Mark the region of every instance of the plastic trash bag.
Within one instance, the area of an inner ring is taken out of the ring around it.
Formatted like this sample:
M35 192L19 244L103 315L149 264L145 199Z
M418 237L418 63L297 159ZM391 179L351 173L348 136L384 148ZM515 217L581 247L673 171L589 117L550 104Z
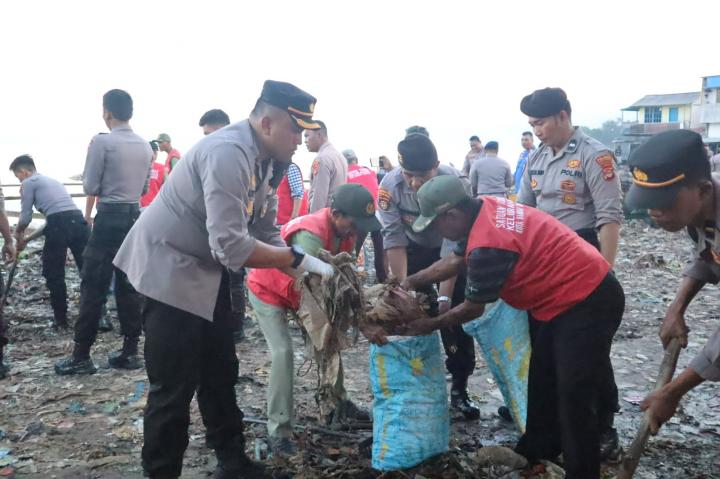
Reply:
M467 333L474 337L480 346L487 363L503 396L506 405L509 409L519 430L524 433L527 414L527 392L528 376L531 348L527 312L515 309L500 299L487 309L481 317L465 324L464 328Z
M449 416L444 363L438 332L425 336L394 339L384 346L370 345L370 375L374 400L373 413L374 419L373 428L372 467L382 471L410 468L433 456L446 452L449 444Z

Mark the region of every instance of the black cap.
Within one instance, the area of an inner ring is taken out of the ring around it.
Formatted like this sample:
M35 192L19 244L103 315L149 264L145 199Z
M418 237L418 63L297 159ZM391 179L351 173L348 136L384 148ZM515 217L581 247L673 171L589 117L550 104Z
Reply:
M428 136L419 133L415 133L409 135L398 144L398 159L402 168L411 171L428 171L436 167L438 160L438 155L435 146Z
M523 98L520 105L521 110L525 115L536 118L542 118L554 115L564 110L571 114L571 107L565 92L560 88L545 88L537 90Z
M499 149L499 143L496 141L490 141L488 142L487 142L484 148L485 150L489 150L496 151Z
M710 167L701 137L698 133L687 130L671 130L656 135L638 148L631 154L628 162L633 178L633 183L625 198L626 206L631 209L663 209L671 207L679 189L688 182L711 177Z
M157 141L156 140L152 140L149 142L152 150L155 151L159 151L159 146Z
M270 80L266 80L259 100L287 111L300 127L304 129L319 129L320 127L312 118L316 101L316 98L295 86L289 83Z

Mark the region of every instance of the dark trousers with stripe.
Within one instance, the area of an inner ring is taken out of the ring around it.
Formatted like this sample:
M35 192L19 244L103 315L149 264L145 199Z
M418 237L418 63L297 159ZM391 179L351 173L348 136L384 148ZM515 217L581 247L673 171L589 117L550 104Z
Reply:
M475 350L473 338L464 331L461 325L455 327L441 330L442 341L447 356L446 363L447 370L452 375L453 389L464 390L467 386L467 380L474 370L475 362ZM429 248L410 242L407 248L407 274L410 275L428 267L440 259L440 248ZM457 278L452 297L452 307L456 306L464 301L466 278L462 273ZM430 314L434 316L438 314L437 301L437 294L434 287L430 286L419 290L432 298L432 307Z
M624 308L624 294L622 288L612 273L609 273L597 288L583 301L549 321L538 321L530 316L530 333L532 345L528 383L528 405L526 429L516 448L517 452L532 460L544 459L555 460L562 451L567 479L597 479L600 474L599 452L604 388L613 374L610 356L612 340L621 320Z

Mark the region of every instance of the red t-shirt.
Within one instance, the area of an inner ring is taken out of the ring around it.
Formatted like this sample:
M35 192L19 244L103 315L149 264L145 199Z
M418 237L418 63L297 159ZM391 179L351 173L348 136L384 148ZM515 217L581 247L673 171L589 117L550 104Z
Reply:
M152 202L159 192L165 178L165 168L160 163L153 162L150 174L149 184L147 193L140 198L140 203L141 207L146 207Z
M468 268L468 289L465 296L472 300L473 289L480 290L496 278L506 275L498 296L515 308L529 311L536 320L548 321L571 308L589 296L607 275L610 265L595 248L553 217L541 211L501 198L483 197L483 204L470 233L465 251ZM484 265L482 258L491 258L499 255L512 256L514 261L509 272L489 261Z
M378 186L377 174L367 167L354 164L348 166L348 174L347 179L348 183L357 183L369 190L373 197L377 207L378 193L379 186Z

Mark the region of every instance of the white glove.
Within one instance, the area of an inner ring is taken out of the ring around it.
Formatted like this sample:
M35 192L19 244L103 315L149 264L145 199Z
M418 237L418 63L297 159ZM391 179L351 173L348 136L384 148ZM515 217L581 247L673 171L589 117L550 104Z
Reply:
M332 278L335 272L334 268L329 264L315 257L308 254L305 254L303 259L300 264L298 269L320 275L324 281L325 280Z

